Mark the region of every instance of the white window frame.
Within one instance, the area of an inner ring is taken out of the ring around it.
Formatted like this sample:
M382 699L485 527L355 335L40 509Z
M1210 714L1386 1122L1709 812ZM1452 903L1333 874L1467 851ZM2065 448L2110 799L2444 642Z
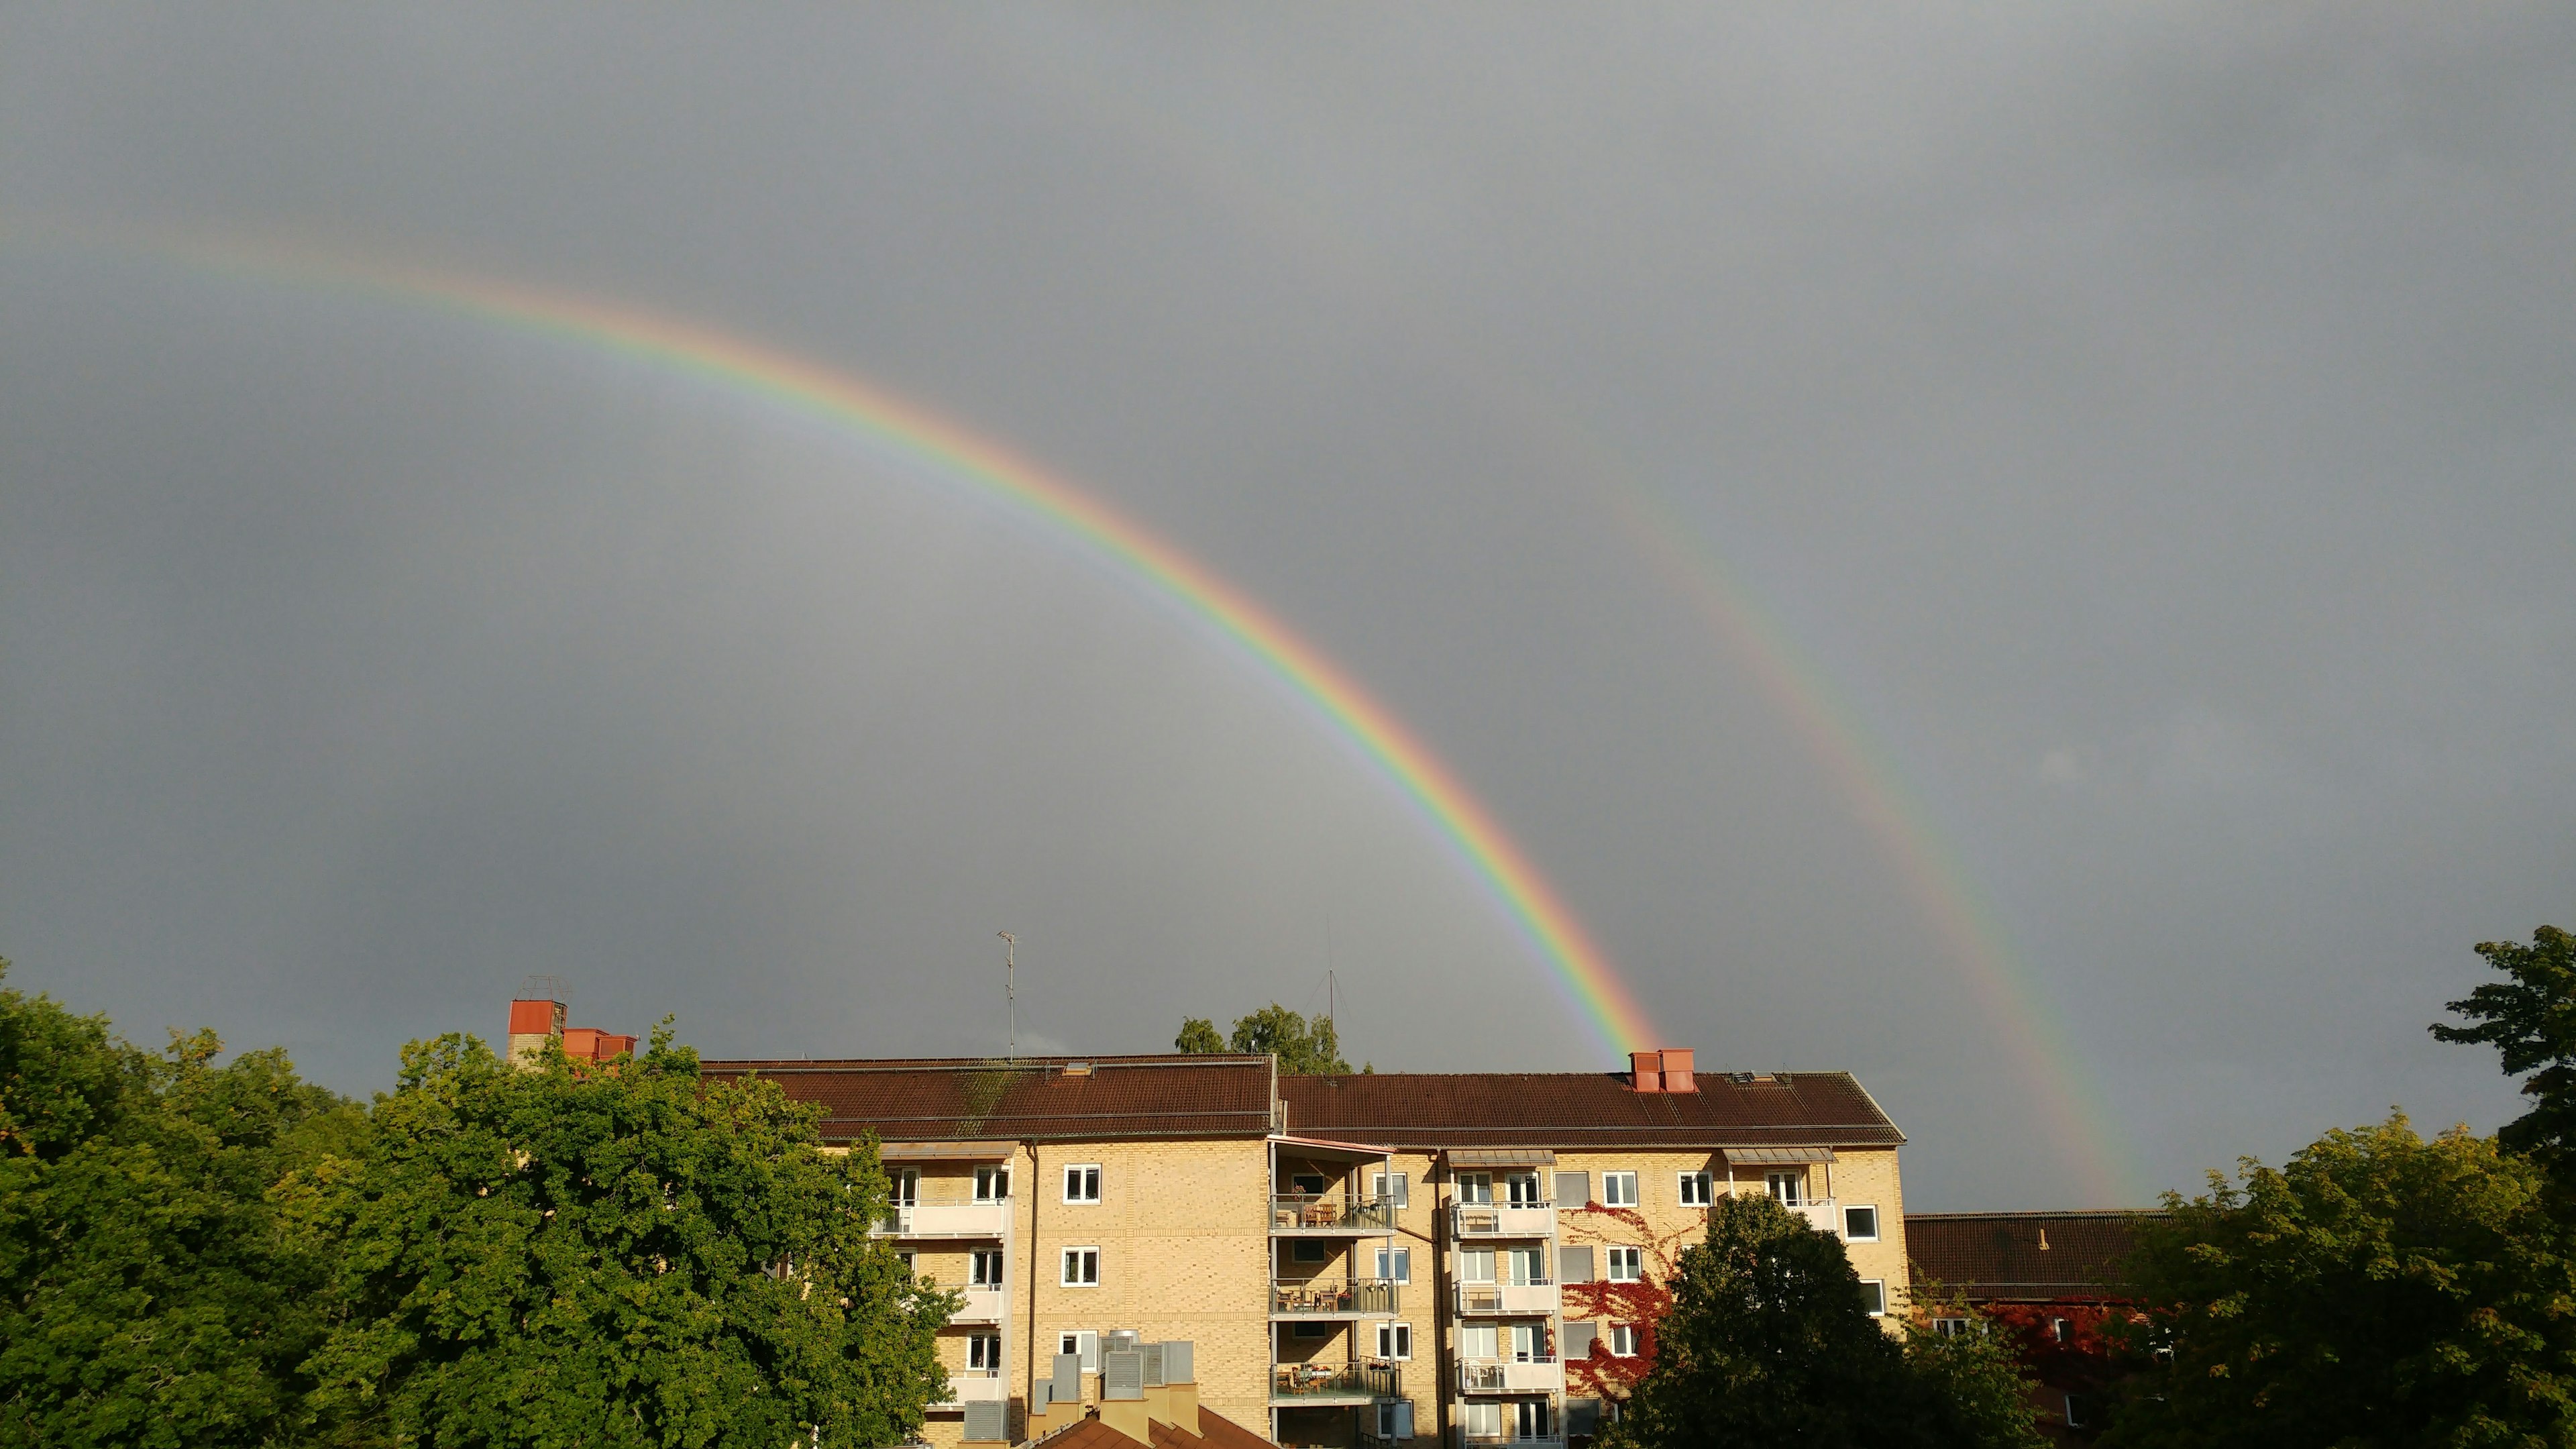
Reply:
M969 1369L987 1371L989 1376L997 1376L1002 1366L1001 1339L998 1333L978 1333L967 1336Z
M1481 1172L1453 1173L1453 1193L1459 1202L1474 1205L1491 1205L1493 1201L1493 1173Z
M1605 1249L1605 1281L1613 1283L1634 1283L1643 1281L1642 1249L1638 1247L1613 1245ZM1628 1270L1624 1276L1621 1270L1623 1266Z
M1459 1282L1481 1286L1498 1283L1497 1272L1500 1260L1492 1248L1460 1249ZM1483 1276L1472 1276L1480 1270Z
M1499 1328L1490 1322L1461 1325L1459 1330L1460 1356L1471 1361L1492 1361L1500 1356L1501 1339ZM1470 1345L1471 1337L1480 1338L1486 1341L1485 1352L1477 1352Z
M1011 1170L1008 1166L980 1166L975 1169L975 1203L987 1204L1009 1201L1009 1182ZM992 1190L998 1185L999 1192Z
M1060 1287L1090 1288L1099 1286L1101 1269L1100 1249L1096 1244L1063 1247L1060 1256ZM1090 1276L1086 1281L1076 1275L1086 1266Z
M1635 1325L1620 1323L1612 1323L1607 1340L1610 1356L1618 1358L1632 1358L1637 1356L1638 1331Z
M1384 1321L1378 1324L1378 1358L1398 1361L1409 1361L1413 1356L1412 1326L1408 1322Z
M1880 1239L1880 1214L1875 1204L1853 1204L1842 1208L1844 1237L1847 1242L1874 1242ZM1851 1229L1852 1213L1864 1211L1870 1214L1873 1231L1865 1235L1854 1233Z
M1099 1164L1067 1164L1063 1171L1063 1203L1067 1205L1098 1205L1102 1199L1102 1170ZM1088 1195L1076 1195L1086 1191Z
M1505 1194L1501 1201L1502 1205L1514 1207L1531 1207L1547 1205L1550 1201L1545 1192L1547 1185L1537 1169L1524 1169L1504 1173L1500 1184Z
M2074 1329L2071 1319L2064 1317L2053 1317L2051 1321L2052 1339L2062 1345L2071 1342L2074 1337Z
M1944 1337L1952 1337L1964 1335L1970 1330L1971 1320L1963 1317L1937 1317L1932 1320L1932 1326L1936 1335Z
M1777 1170L1765 1173L1764 1188L1773 1198L1784 1206L1794 1207L1805 1205L1809 1200L1807 1193L1807 1174L1802 1170Z
M1458 1405L1462 1433L1468 1438L1481 1441L1496 1441L1503 1437L1504 1428L1501 1401L1489 1399L1470 1399Z
M1876 1279L1864 1279L1859 1282L1861 1287L1874 1293L1876 1306L1869 1310L1869 1316L1874 1318L1886 1316L1888 1309L1887 1298L1884 1281Z
M1002 1250L972 1250L969 1254L969 1287L998 1288L1005 1286L1006 1258Z
M1073 1331L1059 1334L1059 1353L1074 1353L1079 1357L1081 1373L1096 1373L1099 1369L1099 1333L1092 1330Z
M899 1168L888 1173L890 1206L918 1206L920 1171L914 1168Z
M1376 1250L1377 1272L1375 1276L1379 1279L1402 1285L1410 1285L1410 1249L1398 1247L1381 1247Z
M1604 1171L1601 1176L1603 1206L1634 1208L1640 1206L1638 1194L1638 1174L1634 1171Z
M1372 1199L1381 1203L1390 1203L1398 1208L1409 1207L1408 1176L1405 1172L1372 1171L1370 1178Z
M1680 1205L1686 1207L1707 1207L1713 1205L1714 1187L1713 1173L1705 1171L1678 1173L1677 1197Z

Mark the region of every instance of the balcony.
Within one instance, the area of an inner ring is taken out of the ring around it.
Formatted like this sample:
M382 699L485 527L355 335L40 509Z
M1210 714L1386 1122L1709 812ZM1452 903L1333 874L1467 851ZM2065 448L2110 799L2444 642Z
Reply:
M1271 1197L1271 1232L1276 1236L1340 1236L1389 1235L1394 1231L1395 1209L1391 1203L1372 1200L1345 1199L1329 1195L1300 1194Z
M1273 1282L1270 1315L1274 1319L1352 1319L1392 1316L1400 1311L1400 1285L1388 1279L1364 1278L1352 1280Z
M1804 1218L1811 1229L1831 1234L1839 1238L1844 1231L1840 1203L1831 1199L1820 1199L1785 1205L1791 1213Z
M971 1286L960 1290L964 1302L948 1321L953 1324L985 1324L999 1322L1004 1315L1006 1305L1005 1290L999 1287Z
M1460 1203L1452 1205L1454 1236L1461 1239L1549 1238L1555 1236L1555 1209L1553 1205L1506 1205Z
M1521 1446L1525 1449L1563 1449L1567 1441L1561 1433L1542 1435L1523 1435L1511 1424L1493 1432L1472 1432L1463 1424L1451 1428L1451 1449L1491 1449L1495 1446Z
M949 1368L947 1372L949 1383L949 1398L927 1405L932 1409L958 1409L968 1402L1000 1401L1007 1398L1006 1386L999 1369Z
M1522 1284L1460 1284L1455 1287L1455 1311L1462 1316L1477 1315L1533 1316L1554 1314L1559 1308L1559 1288L1551 1280Z
M1392 1364L1336 1365L1309 1364L1305 1365L1279 1365L1274 1368L1271 1401L1274 1405L1354 1405L1401 1397L1400 1370Z
M987 1202L932 1202L898 1203L891 1206L873 1230L876 1236L927 1239L998 1239L1005 1235L1010 1221L1011 1205L1007 1199Z
M1552 1356L1526 1359L1463 1360L1458 1365L1459 1392L1471 1394L1493 1394L1560 1393L1564 1384L1563 1365Z

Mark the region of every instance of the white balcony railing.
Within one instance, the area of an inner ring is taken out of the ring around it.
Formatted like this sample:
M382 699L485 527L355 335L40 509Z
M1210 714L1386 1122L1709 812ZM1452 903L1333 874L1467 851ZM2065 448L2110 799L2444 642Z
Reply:
M1460 1315L1542 1315L1556 1313L1559 1305L1559 1288L1552 1281L1518 1284L1486 1283L1462 1283L1455 1286L1455 1308Z
M1454 1425L1451 1431L1453 1445L1460 1449L1488 1449L1492 1446L1520 1446L1524 1449L1561 1449L1567 1443L1562 1433L1543 1435L1525 1435L1509 1424L1497 1433L1474 1432L1462 1425Z
M960 1290L964 1301L950 1319L951 1323L969 1324L996 1323L1003 1317L1006 1305L1005 1290L999 1287L970 1286Z
M997 1238L1005 1235L1010 1219L1011 1204L1007 1200L982 1203L899 1203L890 1207L876 1229L878 1235L917 1238Z
M951 1368L947 1370L950 1391L947 1399L931 1406L954 1408L968 1402L1000 1401L1007 1398L1005 1383L999 1369Z
M1490 1239L1507 1238L1547 1238L1555 1235L1555 1209L1553 1205L1507 1205L1459 1203L1452 1205L1454 1234L1460 1238Z
M1395 1225L1395 1209L1391 1203L1379 1200L1346 1197L1335 1194L1272 1195L1269 1203L1273 1232L1342 1235L1391 1233Z
M1839 1203L1831 1199L1816 1199L1788 1205L1789 1211L1804 1218L1812 1229L1832 1234L1838 1237L1843 1235L1843 1221Z
M1462 1360L1458 1366L1460 1392L1467 1393L1559 1393L1564 1387L1563 1365L1551 1356L1527 1360L1515 1359Z

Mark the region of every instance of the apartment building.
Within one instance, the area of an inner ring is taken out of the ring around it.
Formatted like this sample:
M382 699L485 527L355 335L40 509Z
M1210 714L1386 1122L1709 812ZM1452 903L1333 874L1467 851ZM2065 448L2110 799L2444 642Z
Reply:
M827 1141L878 1137L895 1194L883 1232L922 1274L967 1295L941 1343L954 1397L934 1411L925 1437L943 1447L965 1442L968 1417L1015 1440L1062 1429L1071 1399L1108 1409L1102 1371L1179 1340L1195 1360L1193 1402L1283 1444L1382 1449L1437 1438L1449 1449L1517 1443L1547 1449L1588 1434L1649 1351L1658 1281L1703 1231L1717 1194L1767 1192L1841 1237L1880 1309L1897 1309L1906 1280L1897 1128L1848 1073L1696 1073L1688 1051L1637 1054L1626 1073L1500 1073L1279 1078L1268 1056L1217 1055L989 1060L708 1061L710 1076L762 1075L823 1108Z

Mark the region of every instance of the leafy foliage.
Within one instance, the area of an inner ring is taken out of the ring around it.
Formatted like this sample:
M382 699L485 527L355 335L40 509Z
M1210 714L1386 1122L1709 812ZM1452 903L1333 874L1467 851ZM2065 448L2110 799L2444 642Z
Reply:
M473 1039L452 1035L405 1048L398 1090L378 1102L374 1139L359 1171L311 1181L307 1220L344 1244L339 1292L351 1314L316 1358L322 1406L338 1419L420 1442L511 1446L780 1446L812 1435L829 1444L898 1443L919 1427L925 1401L945 1391L932 1338L958 1300L914 1281L889 1246L867 1235L889 1194L872 1146L833 1156L816 1145L817 1109L794 1105L769 1081L704 1082L693 1050L672 1046L667 1021L642 1057L609 1064L573 1063L552 1045L533 1070L514 1070Z
M2237 1186L2213 1172L2208 1194L2188 1201L2168 1193L2165 1219L2144 1221L2131 1275L2157 1312L2151 1340L2171 1357L2139 1380L2104 1443L2121 1446L2480 1445L2569 1444L2576 1432L2576 1283L2565 1226L2551 1213L2545 1175L2538 1165L2458 1128L2427 1142L2398 1114L2379 1126L2327 1133L2276 1171L2246 1159Z
M1697 1449L1794 1443L1829 1449L1910 1449L1914 1446L2036 1446L2034 1416L2020 1397L2023 1381L2003 1348L1955 1344L1926 1332L1910 1346L1885 1332L1863 1305L1860 1283L1837 1238L1811 1229L1765 1195L1729 1196L1711 1208L1707 1241L1682 1252L1670 1313L1658 1328L1655 1361L1602 1441L1612 1449Z
M1175 1050L1187 1054L1219 1054L1227 1050L1226 1042L1216 1031L1211 1020L1203 1018L1186 1018L1174 1042Z
M2576 1173L2576 1084L2576 935L2544 924L2528 946L2513 942L2480 942L2474 950L2512 981L2479 985L2467 998L2447 1003L2447 1009L2475 1023L2462 1028L2439 1023L2428 1028L2440 1041L2496 1045L2506 1074L2539 1070L2522 1083L2523 1092L2535 1100L2532 1110L2499 1130L2502 1147L2532 1156L2564 1181Z
M1307 1018L1274 1002L1258 1011L1236 1019L1229 1041L1219 1042L1211 1020L1186 1017L1174 1045L1180 1052L1203 1054L1230 1051L1250 1054L1265 1053L1277 1057L1279 1073L1290 1076L1348 1075L1355 1071L1340 1054L1336 1026L1330 1017Z
M1990 1310L1972 1310L1962 1302L1927 1297L1918 1301L1904 1324L1906 1361L1929 1395L1954 1417L1958 1436L1948 1442L1999 1449L2043 1444L2031 1398L2034 1383L2029 1346L2008 1320ZM1972 1331L1943 1335L1933 1327L1940 1317L1966 1319Z
M174 1040L158 1059L113 1036L104 1018L75 1016L47 998L0 989L0 1444L82 1446L258 1445L291 1439L308 1425L301 1365L327 1332L327 1258L318 1245L288 1231L271 1191L297 1170L319 1170L360 1150L366 1123L357 1106L298 1079L280 1051L251 1052L215 1067L221 1043L208 1031Z

